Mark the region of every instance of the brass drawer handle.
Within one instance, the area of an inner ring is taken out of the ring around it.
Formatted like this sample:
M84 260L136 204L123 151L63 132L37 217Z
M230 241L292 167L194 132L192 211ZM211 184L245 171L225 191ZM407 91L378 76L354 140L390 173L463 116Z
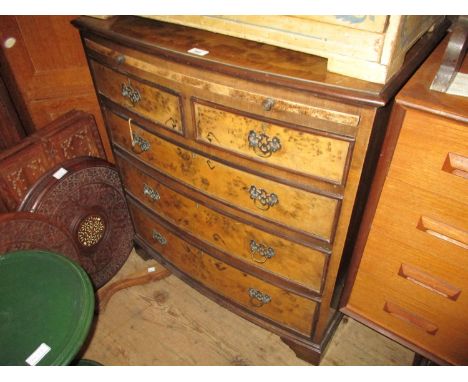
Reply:
M143 190L143 194L148 197L151 201L152 202L159 200L160 200L160 196L159 193L152 188L146 184L144 184Z
M132 133L132 150L137 154L148 151L149 150L151 146L149 142L137 134L136 133ZM139 146L140 150L136 149L136 146Z
M269 111L273 108L275 104L275 100L271 98L266 98L262 103L263 108L265 111Z
M252 147L257 155L261 157L265 157L265 158L269 157L274 153L281 149L281 144L279 138L273 137L272 139L267 135L263 133L256 133L255 131L251 130L248 135L248 139L249 147Z
M162 245L167 245L168 242L166 238L161 234L155 230L153 228L152 234L152 238L156 241L157 241Z
M249 191L250 197L254 202L257 207L262 210L267 210L280 202L276 194L273 193L269 194L263 189L258 189L253 185L251 185Z
M128 84L124 83L121 84L121 92L122 96L128 98L132 104L132 106L134 106L139 102L141 101L141 96L139 90L131 86L130 81Z
M257 243L255 240L251 240L250 243L251 254L252 260L258 263L264 263L268 260L275 256L275 252L273 248L265 246L265 245Z
M258 290L253 288L249 288L248 291L250 298L250 304L256 307L262 307L262 306L271 302L271 297L268 295L263 293Z

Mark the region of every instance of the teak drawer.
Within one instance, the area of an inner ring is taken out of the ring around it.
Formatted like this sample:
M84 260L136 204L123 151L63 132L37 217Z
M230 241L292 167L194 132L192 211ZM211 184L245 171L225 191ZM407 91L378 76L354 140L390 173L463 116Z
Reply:
M392 161L392 166L389 173L389 177L394 177L420 188L426 188L432 192L438 194L443 198L449 198L468 204L468 130L466 124L455 121L434 116L423 112L409 109L406 113L399 139Z
M159 223L156 219L134 205L130 202L130 207L136 229L146 242L151 245L154 249L172 264L195 280L219 294L257 314L308 336L311 332L317 303L281 289L236 269L210 256L181 239Z
M465 320L459 317L466 317L466 312L463 314L444 311L444 307L450 304L457 304L457 302L449 301L443 297L435 295L428 298L430 292L414 294L417 284L413 287L408 281L408 288L395 289L387 280L367 277L366 279L357 279L354 291L348 304L348 308L366 320L377 324L424 349L434 349L434 355L438 353L438 349L443 349L450 343L450 354L446 355L448 361L455 364L466 365L468 358L468 349L466 345L468 338L468 325Z
M352 302L355 295L360 293L360 288L368 289L368 298L372 298L380 293L389 295L394 290L394 302L403 301L407 298L417 300L433 312L437 312L442 316L447 313L455 317L462 315L468 315L468 298L466 292L468 288L468 281L465 275L456 271L467 266L460 262L457 268L456 257L446 260L439 255L414 248L411 244L403 241L392 232L386 232L376 229L373 235L379 235L380 240L370 240L366 247L366 251L372 251L372 258L365 256L361 261L360 268L354 286L355 290L352 295L350 301ZM381 244L392 241L392 246ZM374 287L366 287L367 283L374 284Z
M166 186L159 180L152 178L143 171L131 165L128 158L121 157L117 152L116 159L120 169L125 187L128 192L157 214L186 232L223 251L234 257L238 258L250 265L263 269L280 276L294 283L301 284L318 294L321 290L327 258L325 254L267 233L252 226L245 224L198 203Z
M115 71L100 64L95 61L90 61L93 72L96 85L98 92L111 100L132 111L168 129L179 133L183 133L181 105L179 95L170 89L164 89L154 84L150 85L134 78Z
M316 131L303 131L286 127L275 123L266 122L251 115L241 115L239 111L222 108L218 105L212 104L208 105L194 100L193 105L197 139L205 143L216 146L271 165L280 167L327 181L332 183L343 184L352 150L352 145L350 141L345 139L322 134Z
M468 205L457 200L435 194L430 191L414 187L404 190L409 186L398 179L387 178L386 184L383 191L379 208L375 216L372 230L387 234L398 242L402 242L420 252L435 260L441 268L448 267L447 273L456 272L457 267L461 266L468 267L468 215L462 212L468 211ZM370 237L368 242L379 239Z
M133 123L131 124L135 144L133 148L130 138L129 123L112 112L106 111L106 120L111 129L111 134L114 142L129 152L134 152L144 162L158 170L185 183L210 196L267 220L271 221L314 236L327 242L332 241L339 207L339 201L325 196L301 190L279 183L274 182L249 173L241 171L171 143L153 134Z

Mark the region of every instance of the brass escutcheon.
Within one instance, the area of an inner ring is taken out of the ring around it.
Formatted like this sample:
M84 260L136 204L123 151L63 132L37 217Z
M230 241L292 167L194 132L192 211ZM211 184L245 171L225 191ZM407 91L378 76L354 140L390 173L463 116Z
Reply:
M273 248L265 246L265 245L257 243L255 240L251 240L250 243L250 247L252 260L258 263L264 263L268 260L275 256L275 252Z
M167 245L168 242L166 238L161 234L155 230L153 228L152 235L152 236L154 240L159 242L162 245Z
M267 210L280 202L276 194L273 193L269 194L263 189L257 189L255 185L251 185L249 191L250 197L254 202L257 208L263 210Z
M262 307L262 306L271 302L271 298L269 295L265 294L254 288L248 288L248 293L250 297L250 304L256 307Z
M133 132L132 135L132 149L136 154L140 154L149 150L151 146L149 142L137 134ZM136 148L137 144L139 147L139 149Z
M268 158L274 153L281 149L281 143L278 137L273 137L271 140L269 136L264 133L258 133L253 130L251 130L248 135L248 139L249 147L253 148L255 153L259 156L264 158Z
M132 86L129 79L128 84L124 83L121 84L121 92L122 96L128 98L132 104L132 106L136 106L135 105L142 100L139 90L136 88L132 87Z
M160 196L159 193L149 186L150 185L144 184L143 189L143 194L148 197L151 201L152 202L159 200L160 200Z

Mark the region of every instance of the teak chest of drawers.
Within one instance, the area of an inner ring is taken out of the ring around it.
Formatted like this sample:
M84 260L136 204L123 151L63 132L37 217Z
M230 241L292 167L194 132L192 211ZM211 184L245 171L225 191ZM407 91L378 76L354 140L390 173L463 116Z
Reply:
M354 254L347 290L343 295L344 312L404 344L424 356L442 364L468 365L468 118L468 101L466 97L452 95L430 90L431 83L442 61L447 40L439 46L398 94L389 125ZM468 73L468 62L466 58L461 72Z
M441 29L436 30L420 43L397 76L384 86L325 72L327 60L302 53L191 28L134 17L116 17L106 20L83 17L74 24L80 28L85 49L126 192L136 231L135 242L195 288L240 315L278 334L302 358L317 363L340 315L332 306L333 293L354 206L365 195L365 186L358 192L362 171L370 173L372 166L364 167L366 155L374 153L385 126L388 103L395 92L441 36Z

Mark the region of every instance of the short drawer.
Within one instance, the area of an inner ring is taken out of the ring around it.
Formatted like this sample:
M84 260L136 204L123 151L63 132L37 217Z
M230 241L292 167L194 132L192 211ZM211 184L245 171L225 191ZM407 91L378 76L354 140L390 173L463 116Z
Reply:
M322 133L294 129L277 124L266 122L251 115L241 114L241 111L228 110L219 106L201 103L194 101L193 106L198 140L259 161L299 173L315 177L336 184L343 184L348 170L350 157L352 149L352 142L336 136L326 135Z
M131 210L135 225L136 232L161 255L180 270L208 288L230 300L261 316L268 318L281 325L292 329L307 336L311 334L313 320L317 306L314 301L301 297L265 282L217 260L182 240L160 224L151 216L134 205L130 204Z
M159 180L154 179L139 169L131 165L126 159L116 154L116 159L119 166L126 190L157 214L181 229L228 254L240 259L246 263L265 270L295 283L302 285L318 294L320 292L328 255L270 234L249 225L245 224L203 205L198 203L166 186Z
M151 133L135 124L131 124L134 140L134 146L132 146L129 130L129 123L115 114L107 111L106 119L111 131L113 142L128 151L133 151L144 162L161 172L229 205L258 216L264 219L311 235L327 242L332 241L336 225L337 216L339 208L339 200L318 194L301 190L254 175L234 168L173 144Z
M94 61L90 62L98 92L114 102L170 130L180 133L183 131L181 106L179 95L171 90L144 83L132 77L127 76L106 67Z

